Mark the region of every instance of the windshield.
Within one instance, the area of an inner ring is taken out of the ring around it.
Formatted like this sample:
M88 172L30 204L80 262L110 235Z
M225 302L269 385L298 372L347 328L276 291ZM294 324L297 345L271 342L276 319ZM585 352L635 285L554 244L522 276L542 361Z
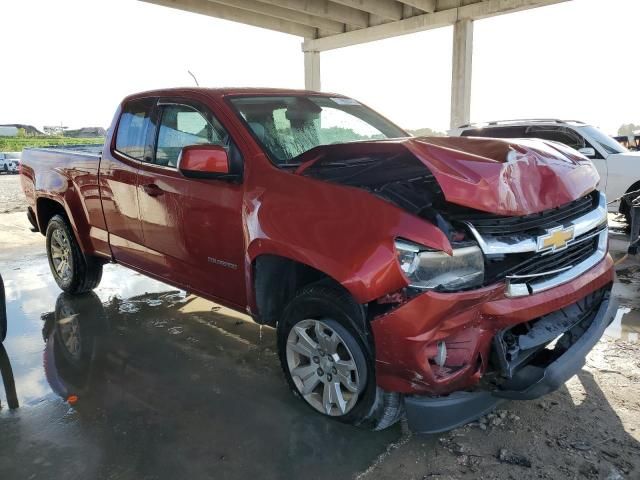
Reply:
M307 96L298 95L294 96L275 96L237 97L231 98L231 102L246 122L254 135L261 143L272 160L280 166L296 164L295 158L316 146L357 141L407 137L409 135L372 110L349 98L311 95Z
M603 132L597 128L590 126L585 126L578 129L592 140L601 146L605 150L607 154L611 154L622 153L628 152L629 151L614 139Z

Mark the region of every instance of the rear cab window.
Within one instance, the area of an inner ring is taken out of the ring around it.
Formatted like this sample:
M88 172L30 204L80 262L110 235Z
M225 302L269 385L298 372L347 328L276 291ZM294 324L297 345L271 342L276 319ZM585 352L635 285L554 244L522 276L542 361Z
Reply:
M122 112L118 124L118 128L116 133L115 150L122 154L137 160L143 161L148 160L152 150L152 141L151 114L155 102L155 98L145 98L129 101L123 105Z

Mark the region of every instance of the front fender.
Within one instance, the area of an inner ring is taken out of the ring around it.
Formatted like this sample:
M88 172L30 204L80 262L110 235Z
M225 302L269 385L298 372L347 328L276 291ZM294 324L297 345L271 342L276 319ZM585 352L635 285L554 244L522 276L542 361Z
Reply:
M246 229L248 265L259 255L270 254L291 259L314 268L334 279L350 292L358 303L364 304L405 287L407 281L397 262L394 239L401 237L441 250L450 251L451 247L444 233L432 224L401 210L397 207L360 189L341 186L310 178L279 172L265 172L261 177L261 183L270 187L250 189L244 203L244 218Z
M395 256L390 250L385 254L381 251L370 269L364 268L354 272L347 266L333 258L326 256L321 253L271 239L256 239L250 243L247 252L247 264L252 264L256 258L262 255L274 255L295 261L313 268L329 276L348 290L358 303L365 303L381 296L386 292L398 290L404 286L402 277L391 275L374 283L371 277L376 275L380 261L387 264L383 270L392 271L395 266ZM363 269L365 273L369 270L369 275L362 276ZM386 255L386 259L380 258Z

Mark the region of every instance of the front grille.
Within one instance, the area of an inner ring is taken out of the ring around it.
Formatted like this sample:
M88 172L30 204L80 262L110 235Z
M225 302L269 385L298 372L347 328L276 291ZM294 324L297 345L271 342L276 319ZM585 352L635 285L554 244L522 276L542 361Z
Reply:
M514 276L526 278L510 278L510 284L541 283L588 260L598 252L601 231L606 228L606 221L596 228L597 215L588 215L598 209L602 209L603 198L597 190L587 195L565 205L538 213L517 217L508 217L478 212L458 212L454 219L458 224L467 226L480 243L485 253L485 286ZM556 252L537 252L537 239L555 227L573 224L581 236L574 239L568 247ZM585 225L593 226L585 233Z
M540 231L557 226L584 215L597 207L599 193L595 191L579 199L559 207L541 212L518 217L508 217L496 215L479 213L472 215L465 215L464 220L472 224L481 235L504 236L516 234L530 233L534 234Z
M561 251L548 254L536 254L520 263L509 270L503 272L503 276L514 275L522 276L529 275L540 274L545 272L557 270L576 265L586 260L595 253L598 247L599 237L596 236L592 238L576 243ZM552 274L538 277L535 280L544 280L554 275ZM511 282L518 283L518 279Z

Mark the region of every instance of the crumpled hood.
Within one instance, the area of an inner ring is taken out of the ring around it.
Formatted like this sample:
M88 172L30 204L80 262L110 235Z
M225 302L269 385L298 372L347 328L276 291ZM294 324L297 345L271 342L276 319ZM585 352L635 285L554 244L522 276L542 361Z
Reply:
M466 137L424 137L404 140L404 144L435 176L448 202L500 215L519 216L538 212L560 206L583 196L596 188L599 181L599 175L591 162L574 150L558 143L525 139L493 139Z
M467 137L424 137L374 141L367 141L317 146L301 156L302 165L295 172L302 174L316 164L360 157L382 155L388 158L400 153L408 151L433 174L446 200L451 203L499 215L518 216L535 213L557 207L582 197L596 188L599 181L599 175L591 162L576 151L559 143L533 139L502 139ZM393 169L392 163L384 167ZM389 170L388 178L394 176Z

